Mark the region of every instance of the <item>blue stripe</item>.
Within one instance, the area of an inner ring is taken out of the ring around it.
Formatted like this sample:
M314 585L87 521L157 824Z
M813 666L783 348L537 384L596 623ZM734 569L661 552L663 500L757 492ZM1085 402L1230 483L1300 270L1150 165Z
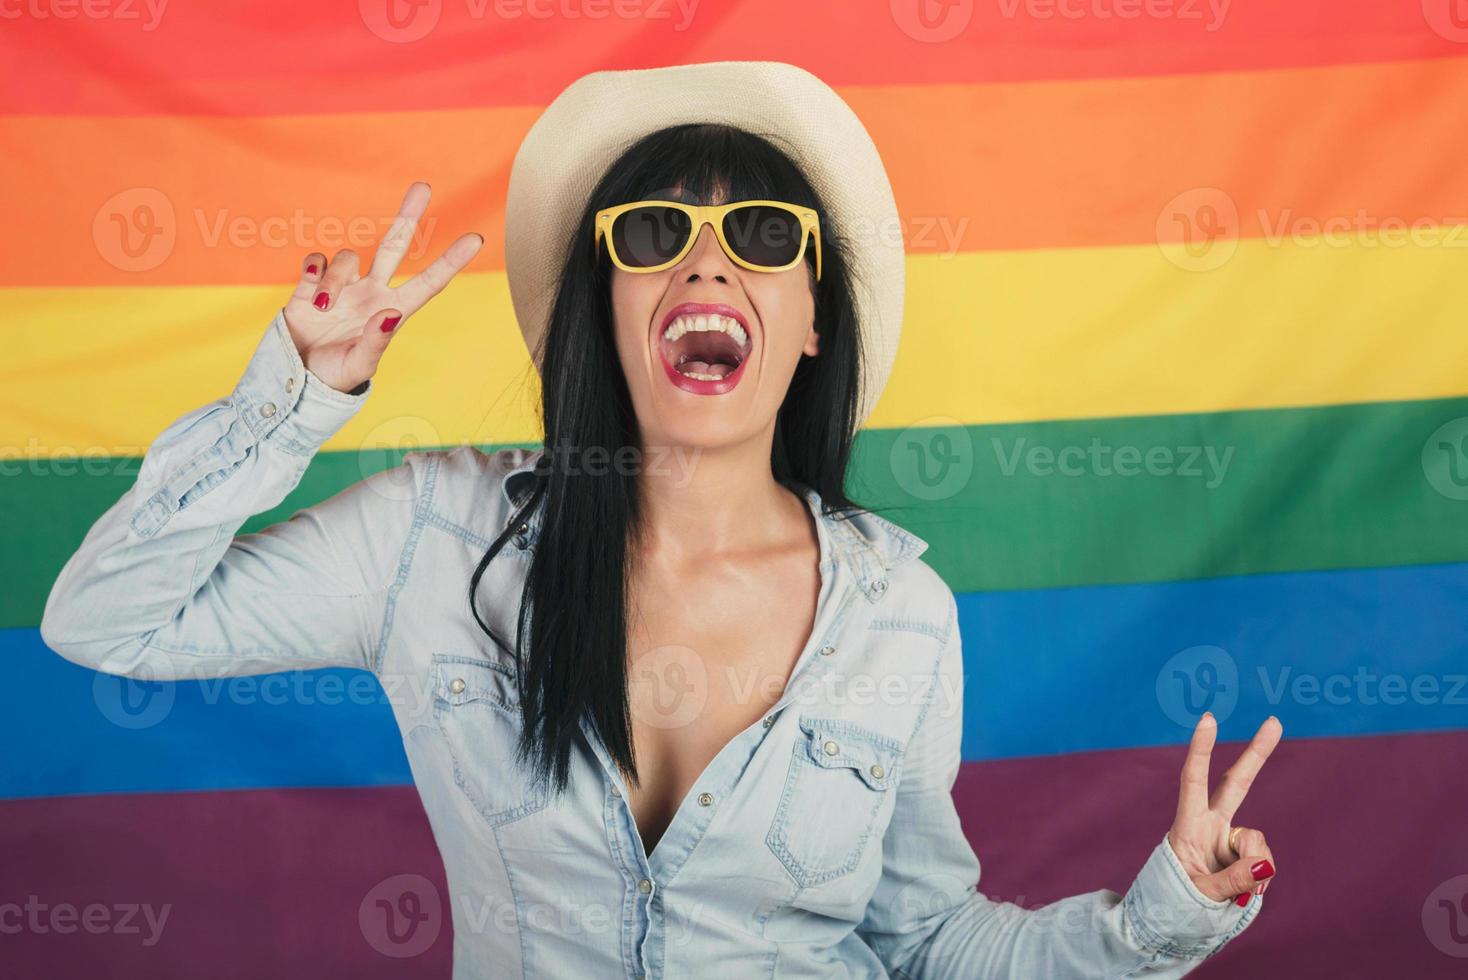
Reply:
M63 660L42 643L37 629L0 630L0 651L9 667L0 695L0 724L13 761L0 768L0 798L129 792L396 785L411 783L411 775L390 705L373 674L349 669L318 670L170 684L144 684L96 672Z
M1468 564L1441 565L1248 576L1170 583L967 594L958 597L966 665L963 758L979 760L1185 743L1200 713L1210 709L1219 720L1221 740L1246 740L1270 713L1279 716L1287 739L1468 729Z
M1223 739L1244 739L1271 712L1282 718L1287 739L1468 729L1468 564L1252 576L1187 582L969 594L958 596L966 668L964 758L969 761L1184 743L1198 712L1211 709L1220 719ZM0 719L11 761L0 770L0 798L149 791L397 785L412 782L388 700L370 674L334 669L152 687L98 674L65 661L43 646L35 629L0 630L0 647L10 668L0 694Z

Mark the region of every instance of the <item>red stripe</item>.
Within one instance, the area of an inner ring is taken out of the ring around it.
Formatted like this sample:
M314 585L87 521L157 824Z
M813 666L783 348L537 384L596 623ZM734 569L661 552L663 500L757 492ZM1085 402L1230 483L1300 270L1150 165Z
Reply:
M1443 57L1468 53L1468 28L1457 29L1449 15L1456 0L1295 0L1284 4L1205 0L890 0L858 5L842 0L431 0L415 4L394 0L309 4L272 0L242 4L164 4L155 24L145 3L101 3L102 16L46 14L54 0L4 5L7 53L0 61L0 114L264 115L547 104L569 81L589 71L730 59L772 59L801 64L834 85L1003 82L1229 71ZM381 12L390 5L412 17L401 30L388 25ZM435 26L419 39L395 43L386 38L412 38L437 10ZM915 12L920 1L936 28L926 28ZM920 40L956 29L953 38L936 43ZM546 9L577 14L529 15ZM635 17L596 13L631 10ZM677 3L693 9L686 20Z
M4 962L14 976L191 977L204 965L232 976L387 976L448 976L451 934L448 924L427 952L407 962L374 951L357 914L367 893L398 874L420 874L444 897L442 867L417 796L410 786L381 789L265 791L68 797L0 803L0 852L5 858L0 904L36 898L50 907L137 904L172 907L159 942L146 948L140 935L26 930L4 938ZM1458 815L1468 810L1468 783L1448 777L1468 754L1468 733L1292 740L1287 732L1238 815L1238 823L1266 831L1279 869L1258 920L1197 972L1196 977L1457 976L1463 962L1438 951L1431 939L1448 940L1447 923L1422 914L1435 890L1468 870ZM1030 907L1100 887L1123 891L1170 823L1183 750L1180 746L965 764L954 793L983 866L984 894ZM1241 748L1232 742L1214 751L1214 783Z

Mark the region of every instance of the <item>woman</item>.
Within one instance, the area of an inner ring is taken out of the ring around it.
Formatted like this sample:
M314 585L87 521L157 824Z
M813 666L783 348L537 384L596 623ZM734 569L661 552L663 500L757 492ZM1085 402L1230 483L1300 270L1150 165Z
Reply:
M417 183L365 276L354 253L313 254L231 395L179 418L148 450L135 486L97 522L52 589L41 632L60 654L103 671L176 679L338 665L374 670L389 693L452 891L456 976L612 977L761 976L1050 977L1181 976L1254 919L1273 857L1261 833L1229 822L1280 732L1271 718L1209 802L1207 764L1217 726L1205 715L1189 748L1177 816L1124 897L1101 889L1033 911L987 899L950 795L959 761L962 654L953 593L919 557L927 543L845 499L843 485L853 435L875 401L894 354L903 285L895 206L876 149L849 108L819 80L787 64L723 63L586 76L561 95L532 129L515 161L507 210L507 267L516 313L542 377L542 451L425 450L258 534L234 535L244 520L281 502L320 446L360 410L391 338L480 248L480 236L463 236L417 278L388 285L430 195Z

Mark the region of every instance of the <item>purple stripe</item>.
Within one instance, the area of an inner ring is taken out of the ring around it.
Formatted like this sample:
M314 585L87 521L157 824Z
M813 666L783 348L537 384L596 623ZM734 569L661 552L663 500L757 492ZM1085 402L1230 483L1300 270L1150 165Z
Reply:
M15 917L0 917L6 976L211 977L448 977L451 944L448 923L420 956L395 958L378 898L404 909L396 875L421 875L440 897L445 894L441 863L414 790L390 787L68 797L0 802L0 906L36 899L44 907L12 935ZM1468 813L1468 785L1456 775L1468 753L1468 732L1286 741L1272 757L1238 819L1268 832L1280 869L1261 917L1193 976L1463 977L1468 962L1435 949L1432 938L1468 955L1468 941L1454 947L1447 911L1423 921L1428 896L1451 878L1468 873L1463 814ZM954 792L983 865L983 892L1027 907L1104 886L1121 892L1170 821L1183 749L1166 747L965 764ZM1229 742L1216 752L1214 782L1241 748ZM160 932L134 907L169 910ZM82 925L89 913L94 927L104 922L138 930L88 932Z
M29 921L19 935L0 935L0 975L7 977L222 978L448 978L450 971L451 931L445 928L426 952L407 960L378 953L368 938L382 942L381 920L359 922L359 906L378 884L404 872L427 877L444 896L443 868L415 790L410 787L120 795L22 800L0 803L0 905L36 898L47 906L37 930ZM127 906L152 905L156 919L169 909L161 930L150 930L146 915L134 914L127 925L140 928L138 933L89 932L79 926L86 906L105 907L110 922L121 925ZM79 909L77 929L67 935L53 930L48 916L66 908Z
M1460 941L1455 944L1448 911L1433 903L1434 914L1424 920L1424 907L1435 890L1457 876L1468 875L1468 781L1463 778L1468 732L1324 739L1292 739L1287 730L1234 820L1265 831L1279 869L1258 920L1190 976L1461 978L1468 975L1468 959L1448 955L1434 946L1431 937L1468 958L1468 915L1457 915ZM1162 747L965 764L954 791L968 835L983 864L980 889L991 897L1033 906L1101 887L1123 892L1149 852L1170 826L1185 747ZM1210 774L1214 787L1243 745L1229 742L1216 747ZM1453 898L1468 912L1462 878Z

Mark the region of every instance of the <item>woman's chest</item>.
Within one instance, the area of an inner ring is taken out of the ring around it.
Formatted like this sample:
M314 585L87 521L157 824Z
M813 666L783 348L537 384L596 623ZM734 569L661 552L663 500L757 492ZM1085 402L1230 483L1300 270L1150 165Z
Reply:
M644 587L630 617L627 646L628 700L639 779L628 788L628 799L645 847L651 852L694 784L725 746L762 719L778 703L813 631L821 582L814 564L808 569L790 569L783 575L752 578L734 582L688 577L675 585L660 580Z
M397 705L416 781L450 874L451 888L511 897L517 909L554 906L565 895L599 906L617 923L655 897L657 910L712 910L753 940L790 938L809 926L802 910L820 910L827 927L858 917L881 871L881 837L893 812L909 740L933 685L944 625L899 604L903 591L866 592L841 568L820 596L816 580L802 599L770 589L748 604L673 602L629 632L629 695L638 702L636 744L645 782L641 790L625 781L592 731L575 746L567 791L558 795L537 784L515 753L523 726L513 658L487 644L473 623L452 633L446 590L407 592L396 634L414 639L390 650L384 675L409 674L401 689L414 695ZM482 609L488 621L513 641L514 582L489 581L485 593L501 597Z

